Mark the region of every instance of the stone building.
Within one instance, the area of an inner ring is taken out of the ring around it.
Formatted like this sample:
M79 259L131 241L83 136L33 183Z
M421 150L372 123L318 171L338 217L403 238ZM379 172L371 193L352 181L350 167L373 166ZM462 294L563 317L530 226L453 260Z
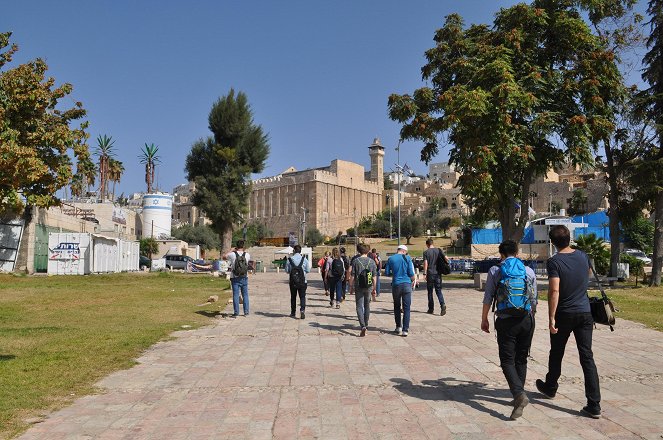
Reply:
M454 166L446 162L439 163L429 163L429 179L444 186L446 188L451 188L457 184L460 174L455 171Z
M172 221L173 228L186 224L193 226L211 224L211 220L207 218L202 210L193 204L192 199L195 188L195 183L190 182L176 186L173 190Z
M286 236L292 232L300 236L303 215L306 210L306 228L318 228L323 235L335 236L338 232L343 233L360 221L364 217L380 212L382 208L382 194L384 186L384 148L377 137L368 148L372 167L367 173L362 165L338 159L331 162L330 166L300 171L291 168L276 176L254 180L249 206L248 222L257 222L262 223L277 236Z
M586 198L585 212L594 212L598 210L604 210L608 208L607 195L608 189L604 174L592 171L581 171L567 168L562 170L551 170L544 176L537 178L530 188L530 204L536 213L555 212L555 207L568 210L571 206L574 190L580 190Z

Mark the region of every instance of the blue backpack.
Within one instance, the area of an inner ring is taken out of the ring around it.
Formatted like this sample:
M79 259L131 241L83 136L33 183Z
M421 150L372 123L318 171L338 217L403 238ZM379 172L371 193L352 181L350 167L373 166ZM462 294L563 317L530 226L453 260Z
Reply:
M500 265L499 274L499 280L493 307L493 311L497 311L500 315L507 315L517 317L526 316L531 310L531 303L530 298L532 294L532 287L528 281L524 263L519 258L508 258Z

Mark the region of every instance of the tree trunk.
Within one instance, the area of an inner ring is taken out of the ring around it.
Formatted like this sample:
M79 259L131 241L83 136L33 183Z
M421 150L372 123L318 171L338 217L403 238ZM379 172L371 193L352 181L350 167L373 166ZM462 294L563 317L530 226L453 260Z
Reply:
M661 275L663 264L663 190L659 190L656 197L655 212L654 250L653 255L653 263L650 286L661 286Z
M614 163L613 153L610 141L604 142L604 148L606 155L607 175L609 208L607 213L609 218L609 229L611 253L610 262L610 276L617 277L617 266L620 261L620 239L621 233L619 225L620 212L619 211L619 191L617 175L617 170Z
M229 227L225 229L221 235L221 243L222 255L224 255L228 253L232 247L233 246L232 239L233 232L232 227Z

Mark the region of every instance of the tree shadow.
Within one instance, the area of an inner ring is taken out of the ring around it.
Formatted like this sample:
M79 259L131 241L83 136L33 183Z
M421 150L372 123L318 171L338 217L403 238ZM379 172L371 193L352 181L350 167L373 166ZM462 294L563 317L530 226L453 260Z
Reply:
M201 310L200 311L196 311L195 313L209 318L214 318L218 316L222 315L222 312L217 310L215 311Z
M14 355L6 355L2 354L4 355L0 355L0 361L8 361L16 358L16 356Z
M398 391L409 396L425 400L446 401L453 401L458 402L502 420L506 421L511 420L508 416L486 406L481 402L491 402L511 407L512 397L508 389L497 389L489 387L484 383L471 381L466 381L447 377L436 380L423 380L421 385L415 385L409 380L398 378L392 378L391 380ZM577 411L571 410L534 398L529 392L530 402L573 415L578 415Z
M276 318L289 317L289 313L281 313L267 312L259 311L254 313L257 315L263 316L271 318Z
M346 324L341 325L337 325L321 324L317 322L309 322L309 326L316 328L332 331L353 336L358 336L358 325ZM347 331L350 329L354 330L354 332Z

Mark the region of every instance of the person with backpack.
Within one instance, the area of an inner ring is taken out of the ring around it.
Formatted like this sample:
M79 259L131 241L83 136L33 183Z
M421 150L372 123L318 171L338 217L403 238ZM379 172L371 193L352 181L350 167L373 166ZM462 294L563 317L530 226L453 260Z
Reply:
M373 259L368 257L369 247L368 245L361 243L357 245L358 257L352 260L351 276L349 281L350 287L350 292L355 294L357 316L360 324L360 337L364 337L366 333L370 315L370 297L375 295L375 279L377 271L377 267Z
M245 244L244 240L238 240L235 250L227 254L225 258L229 262L230 278L233 294L233 317L239 316L240 290L243 300L243 306L244 316L248 316L250 311L249 304L248 281L248 262L252 258L244 249Z
M411 258L407 255L408 249L406 245L399 245L397 248L397 253L388 258L385 268L385 275L392 275L392 293L394 309L394 315L396 326L394 333L405 337L408 336L410 320L410 309L413 289L415 284L415 277L414 266ZM401 303L403 312L401 317Z
M307 258L301 254L301 246L296 244L293 248L293 256L288 259L285 266L285 270L289 275L289 284L291 296L291 310L290 317L296 317L296 301L298 295L300 300L300 318L305 320L306 297L307 281L306 274L310 272L310 264Z
M331 258L327 259L326 270L326 277L329 288L330 296L330 307L334 307L334 298L336 301L336 309L340 308L340 304L342 300L342 285L346 272L346 268L338 248L333 248Z
M561 374L561 366L567 342L572 332L575 339L584 376L585 394L587 405L581 409L581 413L589 417L597 419L601 416L599 376L593 357L592 342L594 323L587 294L587 287L589 282L590 264L587 254L579 250L570 247L570 231L564 224L551 227L549 238L557 250L556 254L547 260L547 270L549 283L548 298L548 305L550 340L550 349L547 374L545 380L537 379L536 384L538 391L548 398L554 398L558 388L558 381Z
M349 286L349 282L351 267L350 260L347 255L345 247L340 247L340 254L346 269L346 274L345 272L344 278L342 282L342 301L345 301L346 297L346 293L348 292Z
M327 271L326 270L327 261L329 258L331 254L327 251L319 261L318 259L318 267L320 268L321 278L322 276L323 286L325 291L325 295L329 295L329 289L327 280L326 275Z
M434 289L440 305L440 315L444 316L447 310L443 294L442 295L441 277L443 274L443 265L450 263L441 249L435 248L433 239L429 238L426 242L427 249L423 253L424 264L423 269L425 275L428 295L428 314L434 314L434 304L433 291Z
M499 246L501 261L499 265L490 268L485 287L482 313L481 328L486 334L490 332L488 314L492 304L495 315L494 327L496 331L501 368L514 398L512 412L510 418L514 420L522 416L523 410L530 402L524 389L527 371L527 361L534 332L534 317L537 301L536 276L532 269L525 266L523 262L517 258L518 246L514 240L505 240Z

